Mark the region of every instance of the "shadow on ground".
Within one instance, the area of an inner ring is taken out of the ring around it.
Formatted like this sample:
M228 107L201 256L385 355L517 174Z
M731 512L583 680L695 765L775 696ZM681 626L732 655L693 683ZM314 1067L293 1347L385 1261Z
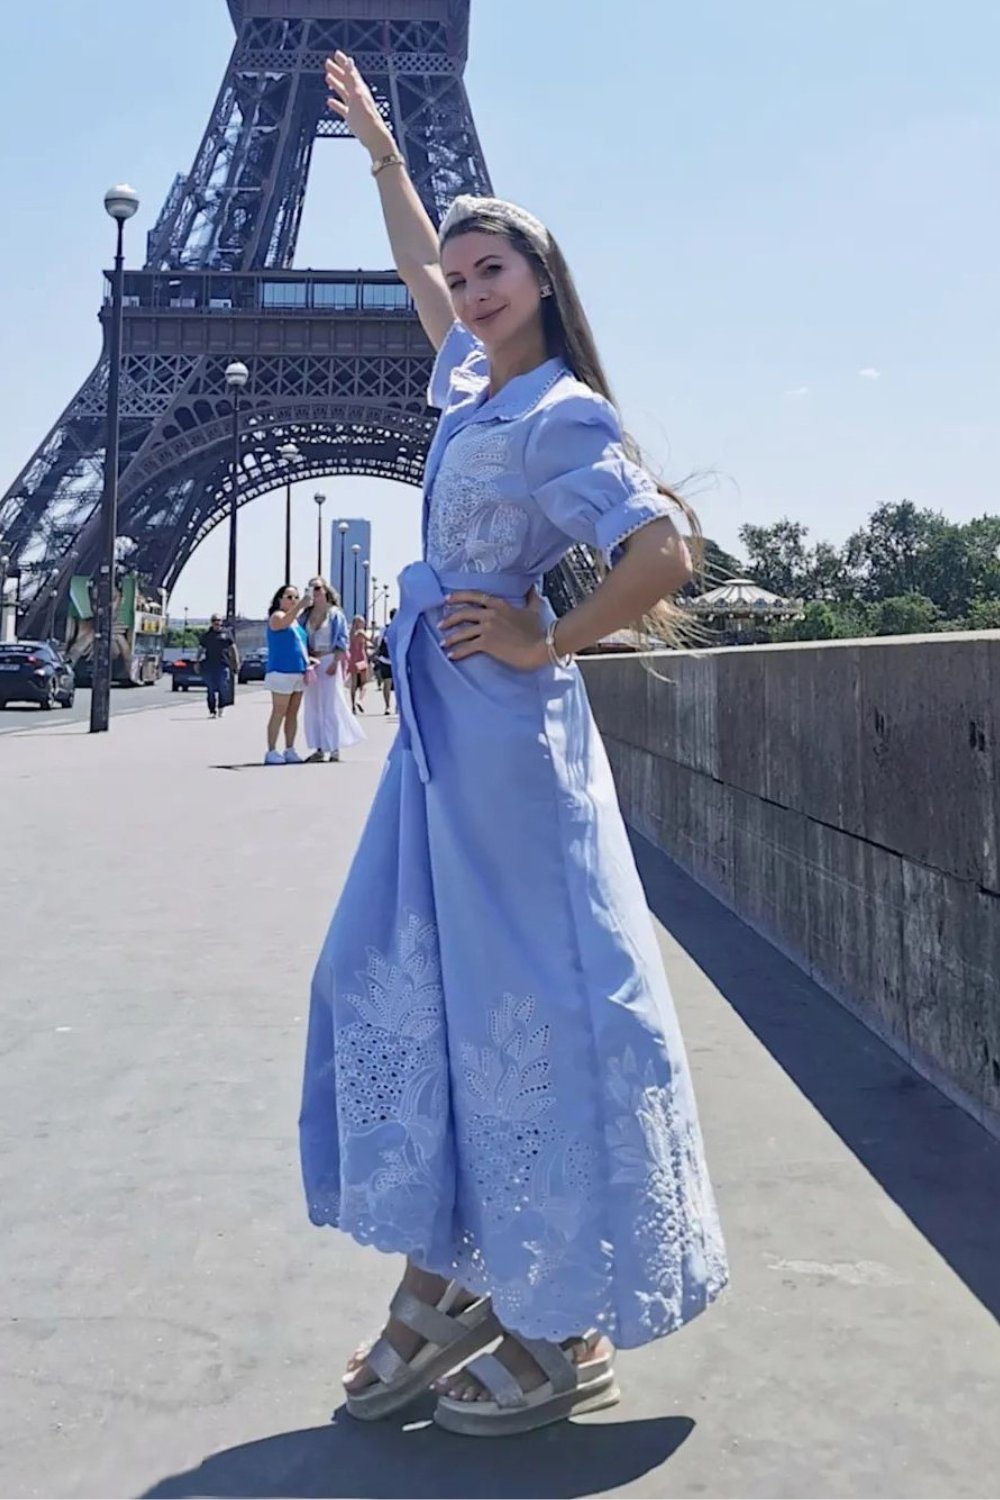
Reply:
M649 904L658 919L706 975L861 1162L987 1309L1000 1317L1000 1143L912 1069L803 972L704 890L654 845L633 831L630 835Z
M171 1497L305 1497L356 1497L360 1500L510 1500L558 1500L604 1493L636 1480L665 1463L694 1430L694 1420L684 1417L589 1424L564 1423L513 1441L493 1441L462 1438L442 1432L429 1420L430 1407L415 1408L406 1427L388 1422L365 1426L340 1413L330 1426L276 1434L209 1456L195 1469L163 1479L144 1492L143 1500L167 1500Z

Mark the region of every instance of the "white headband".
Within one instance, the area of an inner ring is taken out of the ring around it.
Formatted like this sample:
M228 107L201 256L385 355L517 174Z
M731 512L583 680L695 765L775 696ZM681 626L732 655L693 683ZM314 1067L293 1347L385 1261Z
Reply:
M508 225L519 230L543 249L548 249L550 245L549 232L541 221L522 207L502 199L469 195L460 195L453 200L441 224L439 232L439 243L457 225L482 212L489 213Z

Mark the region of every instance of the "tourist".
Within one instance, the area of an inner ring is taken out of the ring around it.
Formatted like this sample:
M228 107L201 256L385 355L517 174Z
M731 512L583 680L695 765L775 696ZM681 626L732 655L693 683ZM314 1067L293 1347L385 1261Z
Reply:
M405 570L390 642L401 724L314 974L299 1138L310 1218L408 1260L382 1336L353 1356L346 1378L348 1410L361 1419L397 1412L433 1383L438 1424L473 1437L519 1433L618 1400L614 1353L672 1333L707 1307L727 1279L725 1250L706 1168L689 1070L657 942L575 653L632 622L653 618L657 635L679 639L678 610L662 602L690 579L690 555L672 519L688 507L646 474L622 429L583 310L557 243L534 215L502 200L459 197L435 230L373 98L350 58L340 53L326 65L331 107L370 152L395 262L436 353L429 400L442 414L425 473L426 556ZM610 565L590 595L557 621L537 585L575 543L604 554ZM504 1334L496 1352L465 1361Z
M348 651L347 668L350 684L351 708L354 713L364 713L363 697L365 686L368 682L370 670L368 658L369 642L364 618L360 615L355 615L352 621Z
M388 638L388 626L380 633L374 656L374 668L376 679L382 689L385 715L390 715L393 684L391 656ZM397 612L394 607L389 614L390 623L395 617Z
M293 585L285 584L275 593L268 612L267 639L267 667L264 682L271 693L272 707L267 729L267 750L264 760L265 765L301 764L301 758L295 749L299 711L310 663L306 633L298 619L301 608L300 593ZM283 753L276 747L283 729L286 747Z
M239 667L239 659L233 635L224 627L221 616L212 614L209 629L200 634L199 663L206 684L208 713L211 718L221 719L225 707L233 703L235 677Z
M337 762L340 758L340 750L361 740L364 736L348 706L343 684L343 671L348 649L347 623L336 591L318 575L312 582L299 619L306 632L312 668L307 674L304 698L304 730L306 741L312 752L307 758L307 763Z

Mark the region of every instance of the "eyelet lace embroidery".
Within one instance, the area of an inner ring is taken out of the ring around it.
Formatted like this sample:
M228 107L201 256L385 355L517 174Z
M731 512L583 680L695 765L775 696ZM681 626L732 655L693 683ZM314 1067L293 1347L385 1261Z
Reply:
M449 1070L437 935L434 923L405 911L391 955L368 949L361 989L342 996L338 1005L334 1070L340 1145L340 1180L311 1205L315 1221L337 1224L362 1243L408 1254L431 1271L456 1278L472 1291L491 1294L500 1320L528 1336L560 1340L595 1325L626 1345L668 1332L706 1306L726 1283L725 1253L686 1078L659 1082L663 1064L639 1063L631 1046L604 1060L604 1103L583 1097L576 1131L556 1124L551 1035L535 997L506 994L488 1013L484 1043L461 1042Z
M341 1199L338 1211L363 1241L379 1244L387 1234L417 1235L421 1244L425 1234L424 1195L437 1193L447 1114L447 1063L436 927L407 911L398 931L396 951L390 956L368 948L363 992L345 994L342 1002L352 1017L337 1027L334 1065L338 1122L342 1148Z
M432 566L441 570L497 572L518 563L530 521L524 507L502 501L497 494L496 481L508 472L510 439L506 433L473 425L457 433L446 449L432 490L428 527L427 558Z

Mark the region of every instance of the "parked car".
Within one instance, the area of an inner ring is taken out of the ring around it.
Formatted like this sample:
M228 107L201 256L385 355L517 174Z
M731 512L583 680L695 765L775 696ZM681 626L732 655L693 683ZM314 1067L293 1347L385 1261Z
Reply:
M263 681L266 674L267 652L263 649L256 649L248 652L241 662L238 673L238 681L242 684L252 681Z
M57 706L72 707L75 695L74 671L61 649L49 642L20 641L0 644L0 707L12 702L36 703L41 710L50 710Z
M172 692L187 691L191 688L205 688L206 684L200 669L196 655L189 655L177 658L167 666L172 676Z

